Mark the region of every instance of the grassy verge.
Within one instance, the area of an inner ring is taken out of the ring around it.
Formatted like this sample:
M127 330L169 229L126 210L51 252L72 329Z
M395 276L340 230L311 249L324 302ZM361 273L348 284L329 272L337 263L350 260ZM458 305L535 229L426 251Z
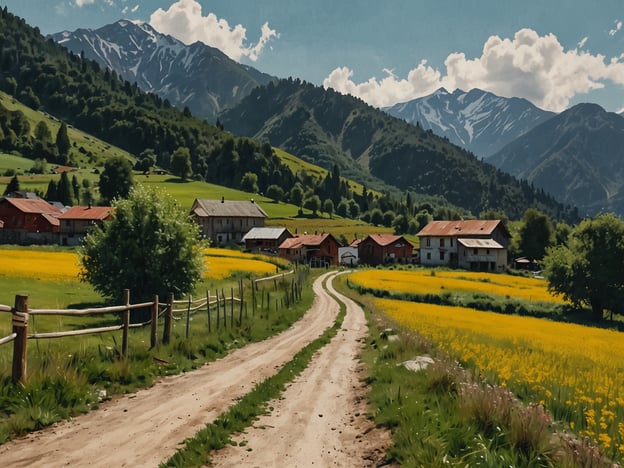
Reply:
M266 414L269 402L274 399L279 397L288 383L295 379L307 366L316 352L331 341L341 327L346 311L345 305L340 302L340 311L332 327L328 328L321 336L306 346L294 356L292 360L285 364L277 374L258 384L236 404L223 413L214 421L185 442L185 447L175 454L161 466L187 467L201 466L210 462L208 454L212 450L217 450L234 443L231 438L232 434L240 432L252 424L259 415Z
M186 337L186 320L174 320L171 343L150 349L149 329L131 330L128 358L120 358L121 332L86 337L82 340L63 338L29 344L28 366L29 372L28 383L24 386L14 384L10 377L11 364L8 352L0 355L0 443L18 435L47 426L59 420L97 408L100 401L114 394L130 392L140 387L150 386L157 377L193 370L227 353L229 349L241 347L250 342L260 341L288 328L307 311L313 302L312 280L323 271L314 271L305 279L301 301L276 311L274 306L246 312L242 323L238 323L239 315L235 313L235 321L231 324L229 310L227 326L215 330L214 317L210 333L205 313L191 317L190 336ZM271 297L279 297L281 290L271 292Z
M402 329L374 307L372 297L358 295L339 284L341 291L353 297L366 307L369 317L369 336L363 358L369 369L370 392L368 396L376 422L392 431L393 444L387 455L387 461L404 466L524 466L540 467L561 466L584 466L601 467L612 466L612 462L604 457L586 441L579 441L553 420L542 405L524 405L507 388L487 384L476 371L463 369L459 364L416 333ZM419 359L431 362L420 371L408 370L402 363Z

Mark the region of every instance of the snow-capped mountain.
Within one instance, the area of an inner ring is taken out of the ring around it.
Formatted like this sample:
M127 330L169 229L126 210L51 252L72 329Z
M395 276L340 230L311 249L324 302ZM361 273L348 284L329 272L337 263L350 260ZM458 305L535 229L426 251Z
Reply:
M397 104L383 109L389 114L426 129L431 129L434 133L448 138L451 142L467 149L479 157L488 158L507 144L541 123L556 115L538 108L525 99L500 97L478 89L473 89L467 92L458 89L451 94L442 87L433 94L404 103Z
M199 42L187 45L169 35L162 34L146 23L138 23L127 20L119 21L95 30L89 29L79 29L73 32L66 31L52 35L52 39L77 54L83 54L85 58L97 61L101 66L115 71L125 80L138 85L141 89L158 95L180 109L187 106L193 114L213 122L220 111L236 104L254 88L276 79L251 67L237 63L219 50Z

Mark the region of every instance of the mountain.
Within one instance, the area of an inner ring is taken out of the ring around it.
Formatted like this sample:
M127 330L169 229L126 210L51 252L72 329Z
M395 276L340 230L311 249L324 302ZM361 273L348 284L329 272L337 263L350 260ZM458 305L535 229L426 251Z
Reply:
M486 159L512 141L556 114L541 110L525 99L501 97L478 89L473 89L467 92L458 89L451 93L441 87L434 94L382 109L387 113L415 125L419 125L425 129L430 129L438 135L448 138L451 142L472 152L478 156Z
M558 219L572 215L570 211L543 192L534 190L525 182L521 182L491 165L480 161L475 155L420 127L414 126L370 106L359 99L296 80L288 79L257 88L238 105L219 116L225 128L233 133L270 141L273 146L277 146L306 160L327 168L337 163L342 174L365 184L372 178L405 191L444 197L452 204L467 209L476 215L489 210L505 211L511 219L519 219L527 207L535 207Z
M95 29L79 29L73 32L66 31L52 35L52 39L76 54L95 61L103 67L115 72L125 80L138 85L142 90L156 94L180 109L187 107L194 115L214 122L218 113L238 102L255 87L276 79L253 68L237 63L219 50L199 42L187 45L169 35L162 34L146 23L137 23L126 20L121 21Z
M543 123L508 145L490 158L490 162L505 171L525 179L549 192L558 199L578 207L582 215L593 215L601 211L611 211L624 216L624 118L618 114L607 112L601 107L595 104L578 104Z

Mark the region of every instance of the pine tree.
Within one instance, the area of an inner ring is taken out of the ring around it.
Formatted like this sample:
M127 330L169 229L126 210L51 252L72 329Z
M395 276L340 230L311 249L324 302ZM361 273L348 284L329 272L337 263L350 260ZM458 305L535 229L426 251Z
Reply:
M63 122L60 127L58 132L56 136L56 145L60 155L67 156L71 147L71 144L68 136L67 125Z
M4 196L14 192L20 191L20 183L18 178L15 174L11 179L4 192Z
M57 201L61 202L64 206L69 206L73 205L73 201L71 193L71 188L67 172L63 172L60 178L57 189Z

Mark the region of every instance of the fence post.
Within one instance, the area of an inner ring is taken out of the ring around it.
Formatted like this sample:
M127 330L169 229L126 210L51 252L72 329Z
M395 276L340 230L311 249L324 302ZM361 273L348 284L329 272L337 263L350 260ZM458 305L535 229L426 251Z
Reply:
M217 330L219 329L220 325L220 302L219 298L218 289L216 291L216 322Z
M123 358L127 358L128 354L129 327L130 319L130 310L128 307L130 303L130 293L129 289L124 289L123 294L123 300L126 308L123 312L123 323L122 346L122 351L121 353Z
M153 348L157 345L157 332L158 320L159 300L159 296L155 294L154 298L153 303L151 310L151 328L150 343L150 347Z
M189 338L190 330L190 312L192 301L192 297L193 296L189 295L187 310L186 323L186 327L185 334L187 340Z
M234 325L234 303L233 286L231 289L231 300L230 305L231 303L230 312L231 310L230 321L230 327L232 328Z
M211 331L211 326L210 307L210 292L211 291L207 290L207 296L206 294L207 302L207 314L208 324L208 328L209 334Z
M174 297L173 293L169 293L167 307L165 314L164 326L163 335L163 344L169 344L171 335L172 324L173 306Z
M223 324L225 330L227 327L227 302L224 294L224 290L222 288L222 295L223 315Z
M12 316L12 332L17 334L14 341L12 371L12 380L17 383L25 384L27 379L27 345L28 323L29 316L28 311L28 295L16 295L14 310Z
M239 293L240 303L239 322L239 326L242 326L243 305L243 293L244 295L243 287L243 282L244 281L240 280L239 285Z

